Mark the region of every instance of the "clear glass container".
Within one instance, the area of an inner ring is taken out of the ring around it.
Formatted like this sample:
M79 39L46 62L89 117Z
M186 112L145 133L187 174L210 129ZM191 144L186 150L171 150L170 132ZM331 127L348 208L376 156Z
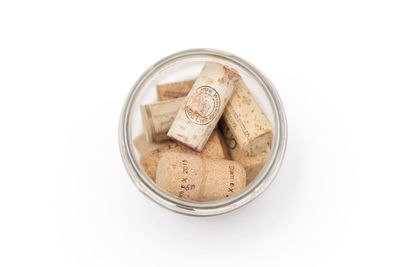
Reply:
M210 216L223 214L239 208L253 200L269 186L278 172L284 156L287 139L287 124L283 106L275 88L268 78L248 62L230 53L209 49L192 49L176 53L162 59L146 70L133 86L130 91L122 110L119 128L119 145L123 161L130 177L139 190L156 203L170 210L183 214L197 216ZM157 84L184 80L195 79L206 61L213 61L232 67L237 70L248 87L271 122L274 136L268 161L255 179L241 192L231 197L211 202L197 202L179 199L161 189L142 171L139 161L140 156L134 146L132 140L143 132L140 110L140 105L157 102L156 88Z

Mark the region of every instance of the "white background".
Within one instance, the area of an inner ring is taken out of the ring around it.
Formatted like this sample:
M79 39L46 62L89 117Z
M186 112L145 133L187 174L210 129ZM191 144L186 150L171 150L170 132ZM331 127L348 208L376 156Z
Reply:
M271 266L399 266L400 226L399 161L400 19L397 1L194 1L137 1L0 1L0 266L210 266L248 266L252 264ZM280 173L269 189L254 202L234 213L222 217L203 219L182 216L163 209L147 199L134 187L123 167L117 141L118 121L123 102L131 86L145 69L159 59L180 50L199 47L214 48L231 52L253 63L273 81L286 108L289 130L287 154Z

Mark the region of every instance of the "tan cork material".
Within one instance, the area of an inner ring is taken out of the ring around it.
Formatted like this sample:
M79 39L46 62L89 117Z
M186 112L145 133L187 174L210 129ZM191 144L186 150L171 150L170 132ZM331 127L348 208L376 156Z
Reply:
M272 127L270 122L242 80L240 79L236 84L236 89L232 97L226 107L222 117L225 124L227 125L241 150L248 156L254 156L266 150L266 146L270 146L272 141L273 133Z
M149 142L160 142L166 140L168 140L167 133L179 109L183 102L184 98L177 98L177 99L161 101L151 104L141 106L142 121L146 137Z
M160 159L157 170L156 177L156 183L166 191L182 199L187 199L197 201L211 201L232 196L238 193L246 187L246 175L244 169L239 163L227 160L207 159L203 159L198 156L184 153L168 152Z
M182 81L170 83L162 84L158 84L157 87L157 92L159 100L167 100L186 96L189 92L194 84L195 80L188 80L186 81Z
M240 192L245 188L246 184L246 174L244 169L240 163L234 161L220 160L216 160L204 159L203 162L203 179L200 197L200 201L211 201L229 197Z
M172 142L165 145L161 146L154 150L142 155L140 159L140 163L144 171L150 179L154 180L156 176L156 172L159 161L163 155L169 152L177 152L198 155L205 158L222 159L230 159L229 152L220 132L217 130L212 134L202 152L199 153L179 144Z
M246 172L247 184L251 183L258 175L261 170L265 165L269 157L270 153L270 147L267 145L264 146L264 151L254 156L248 156L241 150L237 144L237 142L230 131L228 127L221 121L220 128L221 128L227 144L232 160L239 162L244 168Z
M133 143L135 147L138 151L140 155L146 154L157 149L161 147L172 143L171 141L157 142L159 143L152 142L148 142L146 138L145 134L142 134L138 136L133 140Z
M209 137L216 126L223 112L226 105L234 92L236 82L240 77L236 71L222 64L211 62L206 62L200 74L179 110L168 132L167 136L196 151L202 151Z
M268 151L264 152L262 152L259 154L255 156L248 156L244 154L243 153L240 149L232 149L231 152L232 159L236 161L241 164L244 168L246 172L247 182L247 184L251 183L258 175L263 167L264 167L269 157L270 151L268 146Z
M182 199L195 200L195 201L200 199L201 185L203 178L203 163L201 158L195 155L176 153L166 153L160 160L158 165L156 179L156 184L166 191Z
M238 141L238 145L247 155L252 156L257 155L263 151L266 144L271 145L273 136L272 128L270 122L263 112L243 81L241 78L236 84L236 88L228 104L226 106L222 118L230 128L233 134ZM179 90L179 87L171 86L174 84L180 84L184 82L170 83L172 84L168 88L171 98L175 95L184 96L183 91Z

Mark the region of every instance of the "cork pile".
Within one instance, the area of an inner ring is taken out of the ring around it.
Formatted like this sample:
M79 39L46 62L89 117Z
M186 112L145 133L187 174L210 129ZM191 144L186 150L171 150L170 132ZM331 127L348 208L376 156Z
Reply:
M196 201L212 201L232 196L240 192L255 179L268 160L273 137L273 131L270 122L247 87L237 71L225 65L213 62L206 62L199 76L194 80L177 81L172 83L157 85L158 102L141 106L141 111L144 133L132 141L141 156L140 163L143 171L150 179L167 192L181 199Z

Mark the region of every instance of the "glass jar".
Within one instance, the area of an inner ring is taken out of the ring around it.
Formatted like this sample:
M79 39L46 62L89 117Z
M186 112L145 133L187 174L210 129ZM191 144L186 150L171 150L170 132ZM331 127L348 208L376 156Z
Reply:
M279 97L272 83L258 70L248 62L232 54L212 49L192 49L176 53L162 59L146 70L133 86L127 98L122 111L119 128L119 145L123 161L130 177L139 190L156 203L170 210L183 214L197 216L209 216L223 214L239 208L253 200L269 186L278 172L284 156L287 139L287 124L283 106ZM212 61L227 65L237 70L248 87L271 122L274 136L268 161L255 179L241 192L231 197L211 202L197 202L179 199L161 189L142 171L139 161L139 155L132 142L135 137L143 133L143 129L140 114L140 105L153 103L157 100L156 89L156 84L192 79L197 76L205 61Z

